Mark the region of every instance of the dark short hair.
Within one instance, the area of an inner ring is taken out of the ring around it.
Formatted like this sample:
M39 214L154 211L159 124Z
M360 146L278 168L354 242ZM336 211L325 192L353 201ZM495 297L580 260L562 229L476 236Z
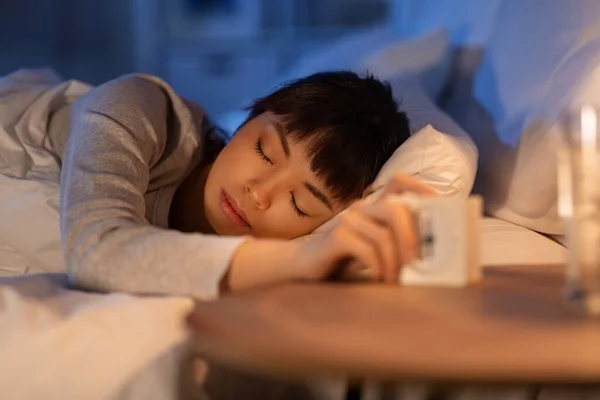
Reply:
M378 172L396 149L410 137L409 122L405 113L399 110L389 85L369 75L362 77L353 72L336 71L319 73L287 83L269 95L257 100L248 108L250 112L247 121L267 111L281 116L285 129L292 140L308 141L308 150L313 172L322 179L338 201L345 203L361 197L366 188L374 181Z

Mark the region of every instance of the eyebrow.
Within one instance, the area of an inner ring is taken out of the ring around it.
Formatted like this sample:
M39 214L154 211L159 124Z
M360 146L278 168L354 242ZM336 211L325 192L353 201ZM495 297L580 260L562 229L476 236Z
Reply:
M276 129L278 135L281 142L282 147L285 154L286 158L290 158L290 150L288 141L285 132L283 125L277 122L271 122L272 126Z
M327 197L320 191L315 187L306 181L304 184L307 189L318 199L322 202L332 211L333 211L333 209L331 203Z

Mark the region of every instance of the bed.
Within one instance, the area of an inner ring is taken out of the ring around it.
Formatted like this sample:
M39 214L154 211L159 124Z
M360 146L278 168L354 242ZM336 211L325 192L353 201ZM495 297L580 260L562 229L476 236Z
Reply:
M533 29L535 23L543 33L549 23L557 36L564 29L572 29L575 20L567 18L561 28L559 16L572 15L575 8L585 8L591 19L600 17L600 4L551 0L553 5L533 1L523 5L518 2L464 0L444 3L420 0L406 2L399 37L386 40L379 53L370 52L361 66L383 65L390 79L404 71L417 79L425 80L424 88L455 124L469 134L479 149L478 173L474 188L486 201L486 216L481 223L482 265L561 265L565 260L564 233L556 213L556 180L552 178L554 142L532 127L539 110L553 112L553 106L518 90L540 87L559 91L569 82L575 87L581 76L595 80L594 70L600 66L596 54L588 52L588 70L572 72L553 68L552 60L559 59L570 49L553 46L557 41L547 39L537 42L519 29ZM185 354L186 332L183 319L193 303L191 299L175 297L142 297L123 294L100 294L79 292L68 288L58 234L58 170L53 157L39 158L45 147L45 140L27 140L31 147L17 151L5 128L0 155L0 347L0 391L8 398L164 399L177 398L180 363ZM40 88L56 87L44 100L53 107L90 89L87 85L75 82L64 83L49 71L39 77ZM534 60L542 65L491 79L488 72L495 68L508 68L504 63L521 61L518 57ZM415 54L415 49L435 57L393 69L387 64ZM322 66L307 61L284 77L307 73ZM232 113L218 117L222 124L233 127L244 115ZM510 30L510 37L529 37L517 46L508 46L501 41ZM514 104L509 122L499 110L500 104ZM314 391L316 397L333 398L341 394L333 390ZM43 128L33 115L27 132L36 132ZM12 118L5 107L0 107L0 121L5 124ZM548 18L537 18L536 7L553 11ZM561 79L561 85L551 85L550 71ZM419 38L418 45L404 46L399 42ZM371 32L367 43L378 42L377 32ZM600 34L589 39L590 46L600 41ZM434 43L436 51L428 52L426 43ZM338 59L355 60L362 55L352 55ZM445 36L432 28L446 27ZM574 31L582 36L587 24ZM32 91L30 102L41 101ZM525 135L515 139L514 129ZM19 165L30 165L30 169L14 168ZM19 164L24 154L29 161ZM588 99L596 94L584 92ZM361 47L344 45L344 49Z

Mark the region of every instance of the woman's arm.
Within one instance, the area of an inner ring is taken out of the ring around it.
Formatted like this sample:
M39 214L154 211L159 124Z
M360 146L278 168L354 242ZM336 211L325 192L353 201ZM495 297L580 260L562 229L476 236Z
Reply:
M381 194L374 202L358 201L341 215L337 217L326 231L287 242L260 240L250 240L241 245L234 255L222 286L224 290L237 290L268 283L288 281L292 279L307 280L320 280L341 272L345 278L397 283L400 270L404 264L418 256L418 243L414 218L409 208L399 203L394 199L395 195L410 192L423 196L431 196L436 194L434 190L413 178L403 174L397 174L381 190Z
M197 128L187 108L164 82L150 76L127 76L100 86L73 104L70 136L63 160L61 184L61 231L70 282L84 289L141 293L190 295L202 298L216 297L220 289L237 290L259 285L296 279L317 280L329 276L341 261L354 258L376 271L378 276L394 274L401 263L378 261L375 253L401 246L410 236L410 222L405 210L382 203L369 208L359 208L344 218L325 236L287 242L196 234L186 234L151 226L146 219L144 195L148 188L151 168L165 157L165 150L185 144L186 135L192 134ZM374 221L370 225L384 225L374 235L382 234L386 240L354 237L357 214ZM179 128L175 136L167 137L167 124L175 118ZM406 190L402 187L390 191L399 192Z
M139 76L127 76L100 86L75 102L71 112L71 130L63 161L61 183L61 230L65 257L70 281L76 286L90 290L177 294L208 298L217 296L220 282L230 262L232 254L244 238L229 238L195 234L185 234L151 226L146 219L144 195L149 185L149 170L164 156L165 150L183 143L187 135L198 129L183 102L158 78ZM179 125L178 134L167 139L167 123L174 118Z

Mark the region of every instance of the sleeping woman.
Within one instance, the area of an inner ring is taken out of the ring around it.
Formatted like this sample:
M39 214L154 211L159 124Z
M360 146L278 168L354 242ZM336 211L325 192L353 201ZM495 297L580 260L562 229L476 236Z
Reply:
M372 205L361 201L385 161L409 136L409 122L392 96L390 87L370 76L362 77L350 72L326 72L292 82L251 105L249 117L227 144L199 107L179 97L161 79L146 75L128 75L97 87L56 113L52 125L69 133L57 149L62 155L60 216L63 247L70 283L77 287L91 290L174 294L210 298L222 293L264 284L295 280L321 280L341 271L350 261L362 267L356 273L375 281L395 282L401 266L417 255L417 242L410 212L403 207L388 201L388 194L409 191L431 195L432 190L409 177L400 175L387 184L385 195ZM306 236L345 209L350 208L323 234Z

